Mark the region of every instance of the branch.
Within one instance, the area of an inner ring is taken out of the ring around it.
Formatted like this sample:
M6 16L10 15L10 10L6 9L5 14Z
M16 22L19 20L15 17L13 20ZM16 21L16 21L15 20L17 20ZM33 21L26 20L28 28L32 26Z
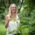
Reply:
M24 0L22 0L19 11L19 13L22 6L23 2L23 1Z
M8 0L8 4L10 5L10 0Z

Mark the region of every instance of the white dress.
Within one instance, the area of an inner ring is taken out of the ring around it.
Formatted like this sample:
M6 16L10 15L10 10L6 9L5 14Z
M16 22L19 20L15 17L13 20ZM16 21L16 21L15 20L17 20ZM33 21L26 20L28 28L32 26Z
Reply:
M9 21L9 25L8 26L6 35L12 35L16 34L16 31L17 31L19 26L20 26L20 21L18 17L18 15L16 15L16 21ZM14 30L17 30L15 31L13 33L9 33L12 32Z

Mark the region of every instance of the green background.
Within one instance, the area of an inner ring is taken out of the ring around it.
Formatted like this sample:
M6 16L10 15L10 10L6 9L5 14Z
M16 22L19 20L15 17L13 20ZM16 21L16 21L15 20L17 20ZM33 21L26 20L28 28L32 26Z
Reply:
M20 35L35 35L35 0L0 0L0 35L6 35L6 31L5 24L5 17L8 13L9 7L11 3L15 3L17 6L20 19L21 29L20 27L21 33Z

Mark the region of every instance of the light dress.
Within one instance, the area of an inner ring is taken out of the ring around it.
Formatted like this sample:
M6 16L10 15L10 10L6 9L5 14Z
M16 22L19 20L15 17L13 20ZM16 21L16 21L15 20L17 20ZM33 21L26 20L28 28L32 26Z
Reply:
M18 30L18 28L20 26L20 21L18 15L16 15L16 21L13 21L13 20L9 21L9 24L7 29L6 35L13 35L16 34L16 32ZM15 31L16 30L16 31ZM13 32L14 31L14 32ZM12 32L12 33L11 32Z

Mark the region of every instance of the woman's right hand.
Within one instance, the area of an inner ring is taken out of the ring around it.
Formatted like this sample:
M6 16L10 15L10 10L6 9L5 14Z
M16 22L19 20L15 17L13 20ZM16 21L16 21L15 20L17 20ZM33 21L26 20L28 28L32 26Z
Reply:
M7 28L9 23L9 16L6 16L5 21L5 28Z

